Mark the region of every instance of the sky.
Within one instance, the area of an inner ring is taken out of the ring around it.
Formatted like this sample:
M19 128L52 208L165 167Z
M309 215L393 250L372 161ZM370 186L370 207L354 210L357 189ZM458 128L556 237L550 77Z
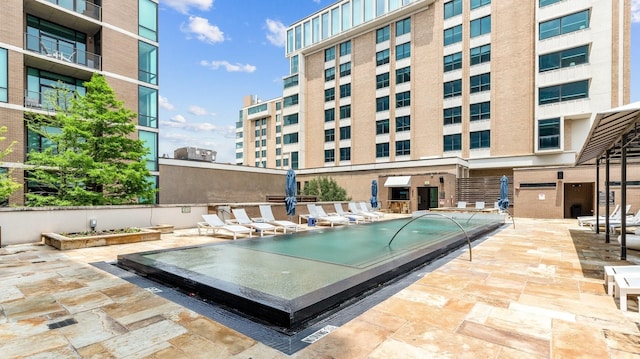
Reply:
M235 126L244 96L253 95L264 101L282 96L282 78L289 74L289 65L285 55L285 31L288 26L336 2L334 0L159 0L159 32L160 124L159 155L173 157L174 149L191 146L217 151L217 163L235 163ZM640 0L632 0L631 45L631 102L640 101Z

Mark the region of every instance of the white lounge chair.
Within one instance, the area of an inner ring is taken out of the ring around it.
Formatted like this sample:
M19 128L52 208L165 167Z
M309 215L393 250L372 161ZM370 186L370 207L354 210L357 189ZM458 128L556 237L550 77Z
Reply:
M579 226L583 226L587 224L587 223L591 221L595 222L596 216L578 216L577 218ZM616 216L618 212L620 209L620 205L616 204L614 208L611 212L609 217L611 218ZM600 216L602 222L605 220L605 216Z
M618 210L616 213L612 214L609 218L610 221L619 221L623 214L622 210ZM588 220L584 220L583 223L591 227L592 229L596 224L596 219L594 215L592 219ZM605 225L606 217L607 216L600 216L598 221L601 226ZM631 208L631 205L627 205L625 209L624 215L628 216Z
M322 208L313 204L307 204L307 206L310 216L311 217L316 219L317 223L328 223L332 227L337 224L340 225L349 224L349 219L344 217L338 216L331 216L327 215Z
M263 236L265 231L273 231L273 234L276 235L277 227L271 224L267 223L263 223L255 222L247 215L246 211L242 208L233 208L232 211L236 222L240 225L247 227L252 228L259 232L261 237Z
M380 218L384 217L384 214L381 212L376 211L369 207L366 202L359 202L361 210L364 212L370 213Z
M334 206L337 214L341 216L349 218L350 220L355 222L356 224L362 222L366 221L366 217L348 212L344 211L344 210L341 203L334 203Z
M484 210L485 208L485 202L481 201L477 201L476 203L475 201L475 209L478 210Z
M204 222L197 222L198 231L199 235L202 235L202 231L204 231L206 236L207 231L212 231L213 234L216 234L218 230L224 230L231 233L233 236L233 240L237 239L237 234L248 234L250 238L252 235L252 229L248 228L244 226L236 225L226 224L215 214L210 214L206 215L202 215Z
M639 226L640 224L640 209L634 216L626 218L626 223L625 221L626 226ZM617 228L621 228L621 219L616 219L618 220L610 220L609 224L609 228L610 232L615 232ZM605 222L601 222L602 225Z
M284 234L287 230L296 232L302 228L295 223L287 220L276 220L274 216L270 205L260 205L259 207L262 219L267 223L274 225L274 226L282 228Z
M458 201L457 204L457 208L460 209L466 209L467 207L467 202L465 201Z
M349 202L348 207L350 212L358 215L363 216L369 220L370 221L378 220L380 217L372 213L366 212L365 212L354 202Z

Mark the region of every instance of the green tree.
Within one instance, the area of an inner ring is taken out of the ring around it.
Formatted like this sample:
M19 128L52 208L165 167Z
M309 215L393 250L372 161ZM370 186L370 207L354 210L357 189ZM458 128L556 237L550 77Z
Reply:
M136 129L133 122L137 115L124 107L123 102L116 99L115 94L102 75L95 73L90 80L84 84L87 92L84 96L59 88L48 102L54 105L56 111L54 116L30 114L29 126L30 130L44 137L48 144L47 148L29 151L27 164L35 167L27 173L28 179L39 186L43 191L27 193L27 205L32 206L113 205L152 201L155 190L149 179L150 173L146 166L146 158L148 151L141 140L131 138Z
M10 176L12 172L0 172L0 201L4 201L15 191L20 188L20 184L14 181ZM12 148L16 141L14 141L4 150L0 151L0 160L12 152ZM8 131L5 125L0 128L0 142L5 140L6 138L1 135Z
M348 197L345 189L338 185L334 178L328 177L319 177L310 180L303 188L303 195L309 195L316 196L319 201L350 201L352 197Z

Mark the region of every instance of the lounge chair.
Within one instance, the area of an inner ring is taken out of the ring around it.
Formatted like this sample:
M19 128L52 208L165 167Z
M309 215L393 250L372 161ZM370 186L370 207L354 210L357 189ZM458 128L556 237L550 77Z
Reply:
M363 211L355 202L349 202L348 207L350 212L358 215L363 216L369 220L370 221L378 220L380 218L378 215L371 213Z
M384 214L381 212L376 211L369 207L366 202L359 202L360 206L360 207L363 212L370 213L380 218L384 217Z
M271 224L267 223L263 223L255 222L247 215L246 211L242 208L233 208L232 211L236 221L239 225L247 227L254 229L259 232L261 237L263 236L265 231L273 231L273 234L276 235L277 227Z
M310 217L315 218L318 223L324 223L328 224L332 227L337 224L339 225L348 224L350 219L336 215L334 216L330 216L320 207L313 204L307 204L308 209Z
M485 202L481 201L477 201L476 203L475 201L475 209L478 210L484 210L485 208Z
M634 216L626 218L626 222L625 223L627 227L638 226L640 225L640 209ZM615 232L617 228L621 228L621 219L616 219L618 220L610 220L609 223L609 228L610 232ZM599 224L604 225L604 221Z
M287 230L296 232L302 228L295 223L287 220L276 220L274 216L270 205L260 205L259 207L262 219L267 223L274 225L274 226L282 228L284 234Z
M596 217L594 216L578 216L577 218L579 226L583 226L587 224L592 221L595 222ZM611 212L609 218L615 218L615 217L620 209L620 205L618 203ZM606 219L605 216L600 216L601 221L603 221Z
M216 234L218 230L224 230L233 234L233 240L237 239L237 234L248 234L250 238L252 235L252 229L242 226L238 225L226 224L215 214L210 214L206 215L202 215L204 222L197 222L198 231L199 235L202 235L202 231L206 233L211 230L213 234Z
M622 210L619 209L619 210L611 215L610 214L609 220L612 221L619 221L622 215L623 215ZM593 228L595 226L596 222L596 218L594 215L593 218L587 220L583 220L583 225L587 225ZM606 220L606 216L600 216L598 221L600 225L604 225ZM631 205L627 205L624 214L628 216L631 208Z
M349 212L344 211L344 210L341 203L334 203L334 206L337 214L341 216L349 218L350 220L355 222L356 224L367 220L367 218L363 216L359 215Z
M467 207L467 202L465 201L458 201L457 204L457 208L460 209L466 209Z

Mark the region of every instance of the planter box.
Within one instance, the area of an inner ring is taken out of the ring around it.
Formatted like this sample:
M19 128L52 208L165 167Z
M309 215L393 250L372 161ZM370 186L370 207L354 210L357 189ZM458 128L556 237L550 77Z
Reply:
M56 233L42 233L42 239L44 243L60 250L74 249L119 244L132 243L155 240L159 240L162 236L160 231L141 228L139 232L133 233L103 234L98 234L89 236L75 237L69 237Z

